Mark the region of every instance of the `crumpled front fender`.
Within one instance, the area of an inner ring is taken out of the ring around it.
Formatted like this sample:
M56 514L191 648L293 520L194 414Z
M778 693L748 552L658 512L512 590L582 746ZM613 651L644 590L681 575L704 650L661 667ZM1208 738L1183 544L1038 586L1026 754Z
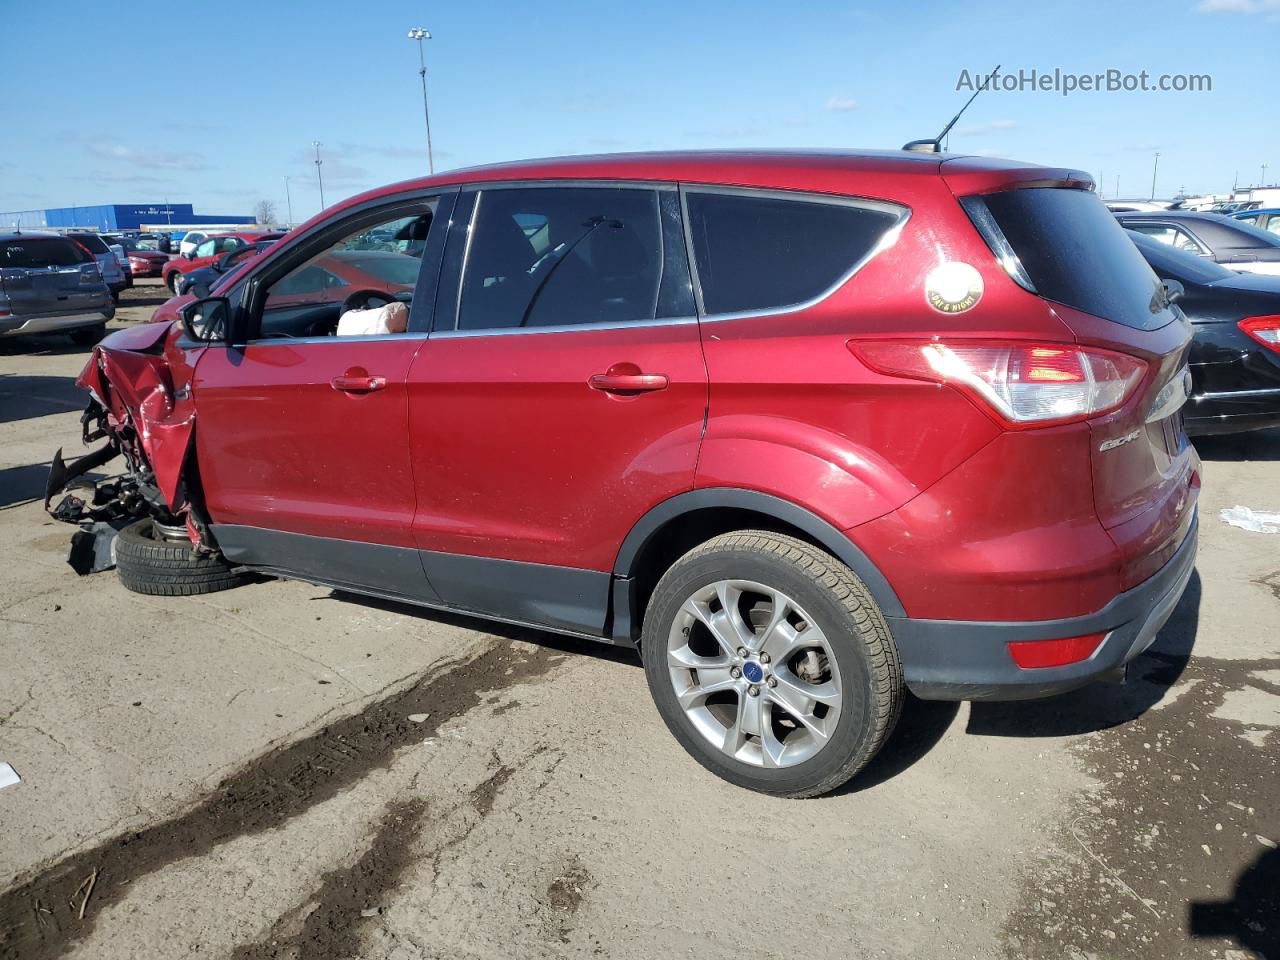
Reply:
M156 485L171 508L177 509L183 469L187 457L194 425L194 407L186 393L176 398L168 364L163 354L136 352L132 349L116 349L113 343L105 341L96 347L77 384L89 390L107 412L108 427L115 433L126 426L132 426L143 454L153 471Z

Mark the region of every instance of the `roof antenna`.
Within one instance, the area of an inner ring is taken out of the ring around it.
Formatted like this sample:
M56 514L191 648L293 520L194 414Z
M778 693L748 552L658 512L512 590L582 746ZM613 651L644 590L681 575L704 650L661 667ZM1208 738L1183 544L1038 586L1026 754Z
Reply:
M998 64L985 78L983 82L946 126L942 130L936 138L910 141L901 148L906 151L914 152L937 153L941 152L941 143L956 123L980 93L989 87L1000 69Z

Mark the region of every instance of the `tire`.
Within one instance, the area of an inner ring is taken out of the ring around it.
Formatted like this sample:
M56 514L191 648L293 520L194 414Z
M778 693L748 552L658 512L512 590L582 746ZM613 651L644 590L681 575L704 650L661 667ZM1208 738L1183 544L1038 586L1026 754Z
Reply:
M248 580L248 575L235 571L221 558L195 554L190 543L159 539L154 536L153 520L146 517L120 530L115 541L115 556L118 575L123 585L135 593L162 596L186 596L212 593L241 585Z
M99 342L106 335L106 323L76 329L69 332L70 338L74 344L81 346L91 346Z
M177 270L171 272L166 284L174 297L179 295L179 289L183 274Z
M673 735L700 764L721 778L751 790L782 797L801 798L822 795L844 784L870 761L893 730L904 698L901 662L884 619L865 585L835 557L797 538L750 529L719 536L684 554L661 578L649 600L640 644L647 680L658 711ZM712 624L746 644L747 658L728 651L731 645L718 638ZM726 598L739 615L723 617ZM773 627L778 609L784 616Z

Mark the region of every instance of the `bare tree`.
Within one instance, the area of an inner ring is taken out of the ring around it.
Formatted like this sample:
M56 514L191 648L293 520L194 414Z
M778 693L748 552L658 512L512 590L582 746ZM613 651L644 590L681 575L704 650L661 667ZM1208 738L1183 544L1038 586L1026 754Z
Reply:
M254 206L254 214L256 221L259 225L274 225L276 222L276 215L273 201L264 199L258 201Z

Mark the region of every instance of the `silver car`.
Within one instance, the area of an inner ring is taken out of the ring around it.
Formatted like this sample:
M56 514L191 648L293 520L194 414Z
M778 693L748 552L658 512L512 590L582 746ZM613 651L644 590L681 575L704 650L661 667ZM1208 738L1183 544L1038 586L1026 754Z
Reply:
M36 333L67 332L78 345L94 344L104 335L106 324L114 315L113 299L96 260L85 248L69 238L52 234L0 233L0 338Z
M102 276L114 298L118 299L120 291L131 285L130 280L125 274L116 255L102 238L95 233L85 232L68 232L66 236L82 246L91 254L100 265Z

